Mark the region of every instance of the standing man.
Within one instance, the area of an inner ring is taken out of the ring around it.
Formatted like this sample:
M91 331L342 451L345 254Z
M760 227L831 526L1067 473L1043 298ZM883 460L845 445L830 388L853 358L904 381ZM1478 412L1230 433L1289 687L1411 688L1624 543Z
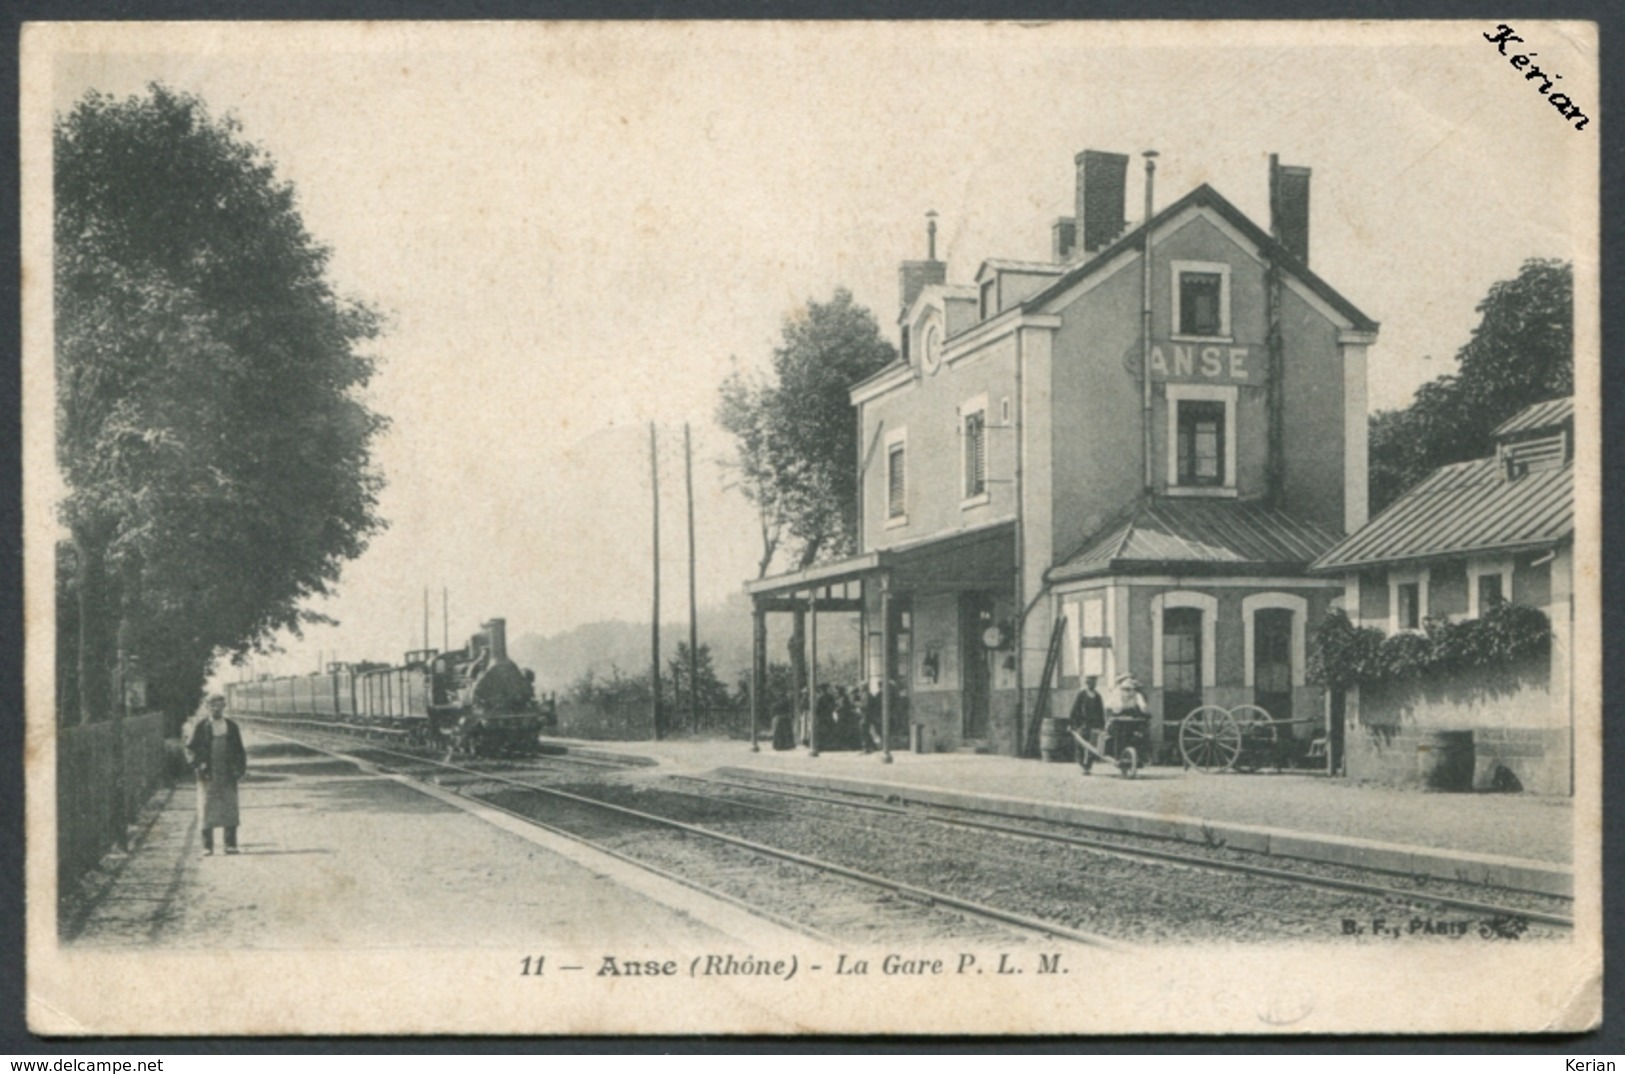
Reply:
M187 746L190 761L198 779L198 806L204 856L213 855L213 828L220 827L225 829L225 854L237 855L237 831L239 824L238 784L246 772L246 752L238 725L224 716L226 701L222 695L212 694L206 701L208 718L197 722Z
M1098 675L1085 675L1083 689L1076 695L1071 708L1068 721L1070 729L1090 742L1098 743L1097 734L1105 727L1105 716L1104 699L1097 689ZM1090 774L1095 755L1080 745L1075 752L1083 773Z

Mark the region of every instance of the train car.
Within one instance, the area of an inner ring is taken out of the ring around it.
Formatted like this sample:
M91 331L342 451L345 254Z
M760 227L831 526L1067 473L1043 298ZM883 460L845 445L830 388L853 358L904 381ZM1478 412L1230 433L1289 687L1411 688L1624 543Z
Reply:
M441 653L432 649L408 651L399 666L378 663L330 664L326 671L304 676L287 676L228 685L226 694L233 713L276 718L316 720L366 728L404 737L411 742L480 756L534 751L545 715L535 696L531 673L520 668L507 656L505 620L499 618L486 621L463 649Z

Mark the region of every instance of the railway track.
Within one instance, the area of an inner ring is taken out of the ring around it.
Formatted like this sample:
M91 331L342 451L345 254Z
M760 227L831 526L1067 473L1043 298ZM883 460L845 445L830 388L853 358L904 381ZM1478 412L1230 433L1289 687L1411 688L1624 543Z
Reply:
M972 944L1005 946L1045 940L1108 948L1119 946L1107 937L890 878L835 861L814 857L676 818L522 779L484 762L460 764L382 746L361 744L337 755L411 779L432 778L435 785L718 898L750 910L825 943L954 939ZM310 739L312 728L295 737L284 726L274 733L327 753L335 751ZM621 769L611 762L593 767Z
M827 794L741 780L685 775L673 779L770 794L775 796L926 821L948 827L993 832L1014 837L1083 848L1105 854L1120 855L1266 879L1285 883L1398 901L1413 901L1434 908L1493 916L1522 916L1529 921L1572 930L1573 916L1557 908L1573 902L1557 896L1511 892L1528 896L1524 903L1494 902L1476 896L1445 891L1453 882L1414 877L1409 887L1355 878L1360 874L1377 874L1377 870L1305 864L1290 869L1247 861L1248 853L1216 847L1207 852L1190 852L1149 845L1153 837L1108 837L1080 835L1059 825L1024 824L957 814L944 809L865 801L851 795ZM1454 887L1482 891L1482 887L1459 882Z
M1074 826L1029 823L719 777L665 774L567 754L455 765L368 745L351 753L384 754L383 765L406 774L414 766L428 766L464 794L532 818L556 823L560 810L615 815L668 833L635 851L636 859L681 875L692 863L673 859L671 834L728 845L735 856L716 867L738 870L741 855L763 857L887 893L888 912L901 903L917 916L921 907L953 908L964 922L981 920L1087 943L1181 940L1359 939L1383 920L1424 935L1563 937L1573 925L1565 900L1496 890L1496 900L1464 883L1374 878L1370 870L1296 862L1291 869L1249 861L1246 853L1113 834L1081 834ZM721 884L754 907L803 903L798 882L785 875L777 884ZM889 921L877 934L891 937L898 924ZM839 935L851 925L836 921L827 931Z

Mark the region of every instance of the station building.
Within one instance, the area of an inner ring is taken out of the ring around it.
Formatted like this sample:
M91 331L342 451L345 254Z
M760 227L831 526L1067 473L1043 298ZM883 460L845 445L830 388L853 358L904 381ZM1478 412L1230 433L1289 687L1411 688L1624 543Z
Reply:
M1349 690L1346 705L1346 772L1352 778L1399 785L1422 783L1437 768L1417 763L1428 751L1461 759L1460 788L1520 790L1572 795L1574 723L1571 645L1574 604L1573 399L1563 398L1532 404L1494 430L1495 455L1442 467L1319 558L1313 569L1344 579L1344 607L1354 624L1390 635L1424 631L1429 620L1472 621L1502 601L1542 610L1551 626L1548 653L1413 682L1384 682Z
M1131 228L1126 219L1128 156L1087 150L1076 157L1076 215L1053 222L1049 260L985 259L962 284L934 254L900 266L900 360L852 388L860 439L860 552L848 559L749 584L759 618L783 610L857 613L870 680L885 683L888 720L911 728L917 748L1027 754L1039 710L1063 716L1084 674L1137 677L1157 714L1152 732L1168 757L1172 725L1200 704L1257 703L1311 735L1323 720L1323 697L1306 679L1306 639L1345 586L1308 566L1366 521L1366 356L1379 326L1309 268L1309 169L1269 164L1271 219L1266 231L1205 183L1152 213L1153 160L1146 160L1146 214Z

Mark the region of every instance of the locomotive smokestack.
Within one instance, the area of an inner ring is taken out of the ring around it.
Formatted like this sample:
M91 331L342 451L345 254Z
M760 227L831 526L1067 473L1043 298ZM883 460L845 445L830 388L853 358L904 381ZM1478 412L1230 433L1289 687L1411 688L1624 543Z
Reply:
M494 618L481 625L488 638L492 663L507 660L505 630L505 619L499 618Z

